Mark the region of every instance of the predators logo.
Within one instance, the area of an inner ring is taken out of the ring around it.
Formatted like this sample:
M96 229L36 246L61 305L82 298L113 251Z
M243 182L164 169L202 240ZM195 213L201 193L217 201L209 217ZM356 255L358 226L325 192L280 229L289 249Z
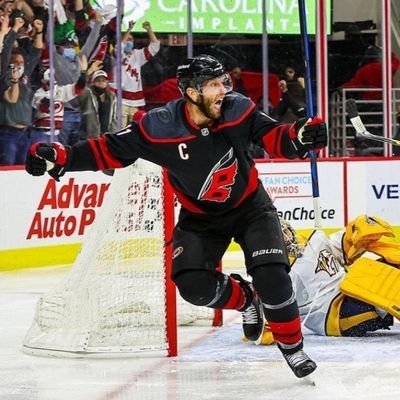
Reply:
M317 266L315 270L315 274L316 274L321 271L324 271L329 274L330 277L334 276L339 270L340 268L335 258L328 250L324 249L319 253L318 257Z

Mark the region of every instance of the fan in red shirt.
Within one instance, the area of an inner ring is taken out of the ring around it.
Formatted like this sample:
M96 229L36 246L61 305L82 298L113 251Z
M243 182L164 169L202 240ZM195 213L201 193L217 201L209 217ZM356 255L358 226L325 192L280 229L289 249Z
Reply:
M380 48L370 45L367 50L365 56L367 63L365 63L358 69L353 77L348 81L341 85L341 89L348 88L361 88L382 89L382 73L381 50ZM382 90L373 90L371 91L364 91L359 96L361 100L378 100L382 99ZM400 61L392 52L391 63L392 77L400 69Z

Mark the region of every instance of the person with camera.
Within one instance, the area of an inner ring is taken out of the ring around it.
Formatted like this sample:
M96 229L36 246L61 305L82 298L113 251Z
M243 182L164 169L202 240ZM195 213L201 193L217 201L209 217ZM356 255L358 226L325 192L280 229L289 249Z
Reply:
M22 50L18 48L13 48L19 30L25 23L24 19L20 17L16 17L12 28L6 37L3 50L1 57L2 65L2 71L8 69L10 80L10 87L6 89L0 103L0 165L19 165L24 163L25 154L30 144L30 128L32 121L31 96L32 89L31 88L30 77L33 71L39 62L43 45L43 21L37 19L33 21L33 25L35 32L30 53L28 55ZM11 60L9 65L3 65L7 60Z

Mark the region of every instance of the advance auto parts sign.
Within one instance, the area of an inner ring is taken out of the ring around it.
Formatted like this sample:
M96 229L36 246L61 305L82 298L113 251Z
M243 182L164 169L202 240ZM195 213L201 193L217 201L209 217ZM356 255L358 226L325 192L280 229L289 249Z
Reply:
M85 234L87 228L94 222L96 215L96 208L101 207L104 201L105 195L109 188L110 184L106 183L97 184L93 183L89 184L82 184L75 182L75 178L71 177L63 184L57 184L55 180L51 179L48 181L33 217L27 235L27 240L34 239L43 239L67 237L78 235L81 236ZM79 210L78 213L70 212L74 210Z
M263 0L192 0L192 25L194 33L235 33L262 34L262 16ZM136 20L135 31L143 31L141 25L144 20L150 21L155 32L184 33L188 30L187 18L188 12L188 0L125 0L125 13L124 26L130 20ZM300 32L299 19L298 0L265 0L266 4L266 31L271 34L296 34ZM315 33L315 0L306 0L308 31L311 34ZM96 8L108 7L112 4L115 5L115 0L92 0ZM326 7L328 16L327 27L330 28L331 0L327 0Z

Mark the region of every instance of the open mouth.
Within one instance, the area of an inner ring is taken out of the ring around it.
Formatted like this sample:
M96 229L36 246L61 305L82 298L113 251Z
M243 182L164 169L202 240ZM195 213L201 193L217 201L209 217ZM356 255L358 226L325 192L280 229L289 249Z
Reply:
M223 99L218 99L220 100L215 101L214 105L218 106L216 107L221 107L222 105Z

